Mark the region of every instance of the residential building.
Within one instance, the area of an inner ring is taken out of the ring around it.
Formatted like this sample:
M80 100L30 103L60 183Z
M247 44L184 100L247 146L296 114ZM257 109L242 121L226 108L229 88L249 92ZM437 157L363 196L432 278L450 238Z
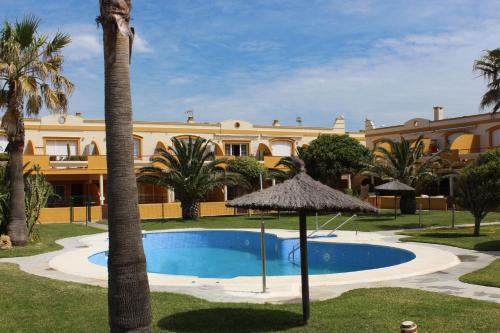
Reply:
M25 119L26 141L24 161L30 166L37 164L53 185L59 198L51 201L51 206L85 205L88 199L95 205L104 205L106 201L106 182L107 178L105 125L103 120L85 119L80 113L73 115L50 115L35 119ZM150 158L154 155L157 148L169 149L173 138L203 137L212 141L211 148L219 157L249 156L254 157L268 167L274 167L281 157L295 154L296 148L306 146L320 134L346 134L344 117L338 117L330 127L283 126L276 120L270 125L257 125L241 120L227 120L217 123L197 123L191 115L186 122L153 122L135 121L133 125L135 165L137 169L150 164ZM175 194L155 186L139 184L139 198L141 203L170 202L175 201ZM206 201L225 201L228 197L229 189L224 189L210 194ZM363 132L347 133L365 145ZM6 139L4 135L0 140L0 147L6 147Z
M399 140L401 136L408 140L415 140L422 135L425 146L425 153L429 154L444 150L450 151L442 155L449 160L454 168L459 170L476 158L478 154L493 148L500 147L500 113L481 113L459 117L445 118L444 113L444 108L436 105L433 109L434 116L432 120L421 118L414 118L398 125L377 127L374 122L368 119L365 120L365 131L366 145L370 150L379 145L389 148L387 144L382 141L386 139ZM453 177L443 181L443 193L453 197Z

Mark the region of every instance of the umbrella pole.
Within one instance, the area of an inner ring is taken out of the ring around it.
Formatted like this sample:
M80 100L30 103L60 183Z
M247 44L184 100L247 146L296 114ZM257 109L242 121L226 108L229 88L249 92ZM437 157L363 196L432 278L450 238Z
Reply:
M301 210L299 213L300 225L299 223L300 233L300 244L301 266L301 272L302 294L303 320L303 325L307 324L309 319L310 314L309 293L308 265L307 242L307 226L306 222L307 218L306 210Z
M397 195L394 195L394 218L397 219Z
M262 292L265 293L266 291L266 255L265 234L265 226L262 212L261 215L261 248L262 268Z

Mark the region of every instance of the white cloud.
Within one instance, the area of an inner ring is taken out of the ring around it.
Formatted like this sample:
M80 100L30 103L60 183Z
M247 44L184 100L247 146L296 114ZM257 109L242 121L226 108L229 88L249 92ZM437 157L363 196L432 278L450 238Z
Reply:
M96 57L100 57L103 51L102 47L102 43L96 34L84 33L78 34L71 35L72 42L70 43L64 51L64 53L67 59L75 61L91 59Z
M200 120L211 121L228 117L250 119L255 122L268 123L277 117L291 124L296 116L302 116L305 123L330 126L337 115L343 114L347 120L347 126L352 130L361 128L363 119L369 117L379 124L394 124L416 117L432 117L432 105L444 105L447 117L477 113L479 101L484 90L484 83L472 73L472 63L484 49L499 47L497 37L500 32L500 23L490 21L479 25L473 30L462 29L440 34L406 36L402 38L377 41L375 50L366 53L366 57L346 59L315 68L306 68L287 73L270 82L244 85L233 89L234 93L221 96L207 95L193 96L187 99L172 99L165 105L171 110L194 109Z
M153 52L153 50L150 46L147 40L143 39L136 31L136 33L134 37L133 48L135 52L142 53L149 53Z

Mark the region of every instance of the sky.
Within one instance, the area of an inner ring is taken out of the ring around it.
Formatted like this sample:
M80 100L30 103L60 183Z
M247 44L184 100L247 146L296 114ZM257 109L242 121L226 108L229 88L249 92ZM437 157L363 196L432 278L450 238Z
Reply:
M432 118L432 106L443 105L447 117L480 113L478 105L485 88L485 82L472 71L473 62L484 50L500 47L499 0L382 0L227 0L133 0L132 23L136 31L131 70L134 119L150 121L185 121L188 108L193 110L197 122L217 122L228 119L240 119L259 124L271 124L275 118L283 125L295 125L295 118L301 116L304 126L333 126L336 117L345 116L347 129L352 131L363 129L365 117L375 121L377 126L394 125L415 117ZM104 119L104 93L102 45L102 30L94 23L99 10L98 0L0 0L0 19L14 21L27 13L41 17L41 32L51 34L60 31L71 34L72 42L64 52L65 62L64 74L76 84L75 91L70 99L70 113L81 112L85 118Z

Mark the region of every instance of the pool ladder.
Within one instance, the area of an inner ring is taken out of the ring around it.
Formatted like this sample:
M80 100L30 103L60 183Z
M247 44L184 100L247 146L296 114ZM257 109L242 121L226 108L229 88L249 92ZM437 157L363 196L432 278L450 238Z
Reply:
M288 260L294 264L295 264L295 252L300 249L300 243L296 243L292 248L288 255ZM318 228L309 234L307 237L308 238L312 237L314 234L321 230L328 224L336 218L341 215L341 213L337 213L334 217L330 219ZM353 214L353 215L343 222L328 234L326 237L330 237L331 235L356 216L356 214ZM291 256L291 261L290 259Z

